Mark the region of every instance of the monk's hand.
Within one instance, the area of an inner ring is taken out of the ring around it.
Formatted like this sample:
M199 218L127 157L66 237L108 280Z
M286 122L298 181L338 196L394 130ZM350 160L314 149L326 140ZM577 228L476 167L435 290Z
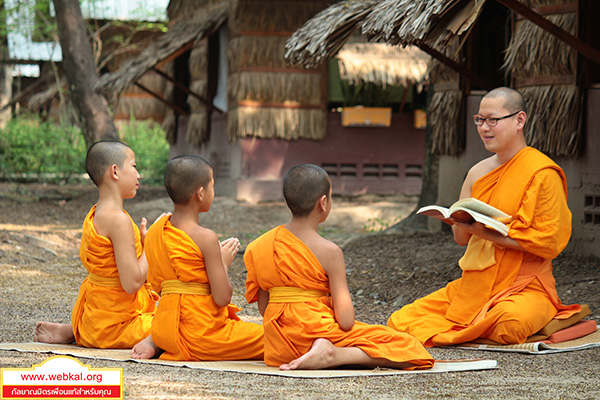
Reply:
M225 240L220 243L221 247L221 255L223 263L226 268L232 263L234 258L238 251L240 246L240 243L238 239L233 237Z
M157 222L159 220L165 216L170 215L172 215L172 212L164 212L162 213L157 217L153 223L153 224Z
M475 221L470 223L461 221L456 219L452 219L453 224L461 229L467 233L481 237L486 238L488 229L484 224Z
M147 220L146 218L142 218L140 226L140 233L142 245L144 243L146 234L147 232Z

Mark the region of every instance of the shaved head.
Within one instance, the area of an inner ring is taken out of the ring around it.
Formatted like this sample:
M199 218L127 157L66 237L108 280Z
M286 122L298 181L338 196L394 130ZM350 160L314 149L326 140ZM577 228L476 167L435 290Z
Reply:
M286 173L283 183L283 193L286 202L294 217L304 217L310 214L314 208L317 202L323 195L328 196L331 188L331 183L327 172L320 167L312 164L304 164L293 167Z
M164 180L165 187L170 197L175 204L187 204L195 192L202 187L207 187L211 179L211 175L212 167L204 158L192 155L185 155L176 157L170 160L166 166Z
M88 150L85 164L86 170L89 176L96 186L100 186L105 173L108 168L113 165L117 165L121 169L127 156L126 150L130 148L123 143L113 140L103 140L93 144Z
M503 106L511 113L522 111L526 113L526 107L525 102L521 94L517 91L511 88L505 87L501 87L494 89L487 93L483 98L500 98L504 99Z

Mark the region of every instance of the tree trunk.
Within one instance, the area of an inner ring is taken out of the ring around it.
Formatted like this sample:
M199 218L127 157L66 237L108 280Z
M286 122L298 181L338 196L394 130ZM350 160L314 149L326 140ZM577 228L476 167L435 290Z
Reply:
M0 65L0 129L4 129L7 123L10 119L12 115L11 107L5 107L10 101L12 97L12 91L13 77L12 73L14 68L12 64L4 63ZM7 36L3 33L0 37L0 59L5 60L9 60ZM5 11L4 1L0 0L0 12L3 16Z
M417 215L416 212L421 207L429 205L436 204L438 191L439 165L439 155L431 153L432 146L431 139L431 125L428 121L425 137L425 156L423 172L422 188L418 204L414 211L407 217L396 224L385 230L385 233L413 233L419 231L424 231L428 229L428 217L421 215ZM430 86L427 96L427 104L430 104L434 89Z
M68 83L71 100L82 124L82 131L88 146L101 139L119 139L106 99L93 90L92 85L98 77L92 54L91 47L80 9L79 0L53 0L55 8L58 31L62 52L64 72Z

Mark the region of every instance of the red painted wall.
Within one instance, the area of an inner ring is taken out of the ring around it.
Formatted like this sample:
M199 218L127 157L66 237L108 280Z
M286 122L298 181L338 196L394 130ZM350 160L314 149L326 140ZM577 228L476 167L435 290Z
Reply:
M257 201L281 198L281 180L288 169L296 164L311 163L324 167L331 176L334 194L354 195L363 193L416 195L420 193L425 149L425 131L413 127L413 113L393 114L391 126L387 128L365 127L342 127L340 113L330 113L328 117L328 135L324 141L317 142L308 140L288 141L277 139L242 139L241 177L237 185L237 198Z

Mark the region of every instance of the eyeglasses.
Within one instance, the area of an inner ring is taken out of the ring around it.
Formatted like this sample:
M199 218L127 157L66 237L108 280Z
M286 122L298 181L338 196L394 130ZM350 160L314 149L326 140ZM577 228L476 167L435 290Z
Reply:
M480 115L475 115L473 118L475 125L480 126L482 126L485 121L489 127L493 127L497 125L499 121L504 119L509 118L517 114L522 111L518 111L511 114L502 117L496 118L491 117L485 118L478 116Z

